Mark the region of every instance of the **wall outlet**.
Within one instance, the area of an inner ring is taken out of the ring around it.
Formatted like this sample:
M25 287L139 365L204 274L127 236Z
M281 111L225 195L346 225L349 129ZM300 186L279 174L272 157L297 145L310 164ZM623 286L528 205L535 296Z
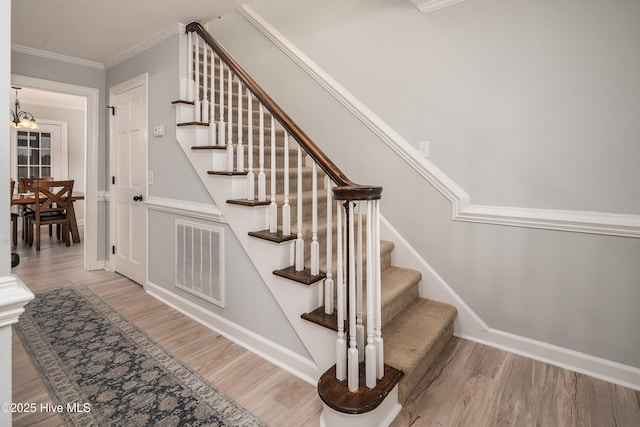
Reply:
M418 144L418 150L421 156L425 157L423 158L428 158L429 156L430 142L428 141L419 141Z

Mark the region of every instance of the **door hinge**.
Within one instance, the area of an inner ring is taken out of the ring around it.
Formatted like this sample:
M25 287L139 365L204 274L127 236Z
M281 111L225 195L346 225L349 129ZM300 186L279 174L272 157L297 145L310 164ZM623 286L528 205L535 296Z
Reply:
M111 109L112 116L115 116L115 106L107 106L107 109Z
M112 176L112 185L115 185L116 181L116 180L115 176Z
M116 248L114 244L112 247L112 253L114 256L116 252Z

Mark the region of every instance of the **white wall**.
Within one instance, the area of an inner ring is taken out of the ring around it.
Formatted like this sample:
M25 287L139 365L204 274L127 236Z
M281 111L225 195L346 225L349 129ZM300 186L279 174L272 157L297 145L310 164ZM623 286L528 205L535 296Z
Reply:
M640 213L640 171L633 166L639 156L639 130L631 118L640 116L638 89L640 25L634 25L640 3L622 0L606 3L569 1L555 7L555 2L470 0L430 15L421 15L411 3L392 0L329 2L257 0L250 3L267 21L408 140L432 139L433 161L468 191L475 202L530 207ZM640 368L640 341L638 337L640 286L640 239L635 239L457 222L451 220L451 204L297 66L236 12L210 23L210 31L285 110L344 171L357 182L383 185L382 213L432 267L492 329L627 365Z

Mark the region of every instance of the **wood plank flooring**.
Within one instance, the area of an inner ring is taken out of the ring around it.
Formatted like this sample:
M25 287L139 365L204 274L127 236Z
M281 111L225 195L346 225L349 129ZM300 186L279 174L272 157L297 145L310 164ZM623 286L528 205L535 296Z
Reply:
M453 338L435 367L411 395L392 427L447 426L513 426L640 427L640 392L629 389L469 341ZM83 247L80 243L70 247L44 236L40 253L19 243L17 250L25 259L13 271L34 291L75 283L85 284L124 317L133 322L161 345L223 392L271 426L301 427L319 425L321 406L315 386L306 383L145 294L140 286L118 274L104 271L85 272L82 268ZM14 332L13 343L13 401L43 403L51 402L42 382ZM32 414L14 414L14 426L63 426L59 415L37 412Z

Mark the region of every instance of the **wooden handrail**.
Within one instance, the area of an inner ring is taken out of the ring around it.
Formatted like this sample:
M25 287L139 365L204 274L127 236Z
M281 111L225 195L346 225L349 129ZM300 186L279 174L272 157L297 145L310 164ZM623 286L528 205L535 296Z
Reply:
M297 125L254 80L247 73L227 51L197 22L192 22L186 26L186 32L196 32L226 64L232 71L293 138L297 140L304 150L337 185L333 190L335 200L374 200L381 199L382 187L374 186L358 185L351 181Z

